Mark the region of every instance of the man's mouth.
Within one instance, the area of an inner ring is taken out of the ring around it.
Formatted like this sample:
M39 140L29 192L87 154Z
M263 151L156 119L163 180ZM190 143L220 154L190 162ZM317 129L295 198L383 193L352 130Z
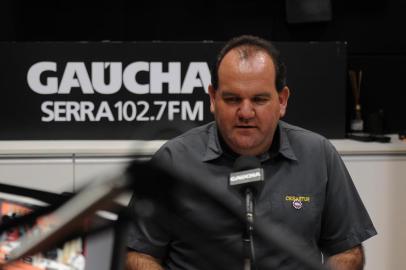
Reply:
M238 125L234 127L244 129L249 129L256 128L256 126L248 125Z

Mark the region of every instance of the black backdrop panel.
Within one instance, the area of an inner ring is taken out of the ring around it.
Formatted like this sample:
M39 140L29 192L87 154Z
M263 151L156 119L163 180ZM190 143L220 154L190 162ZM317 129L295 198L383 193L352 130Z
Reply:
M346 47L345 43L339 43L330 42L328 43L277 43L279 49L287 66L287 82L291 92L287 114L284 120L288 122L317 132L331 139L345 138L346 90L346 72L347 67L346 58Z
M210 113L207 86L210 82L209 68L222 43L211 42L57 42L29 42L25 43L0 43L0 87L2 95L0 105L1 140L64 140L137 139L146 140L171 138L195 126L208 122L213 119ZM345 74L346 70L345 45L341 43L287 43L277 42L276 45L280 50L288 67L288 83L292 93L285 121L316 131L329 138L343 138L345 131Z

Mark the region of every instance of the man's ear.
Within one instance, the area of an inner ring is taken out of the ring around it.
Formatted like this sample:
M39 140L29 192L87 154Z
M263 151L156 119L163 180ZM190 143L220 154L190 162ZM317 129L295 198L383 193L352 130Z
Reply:
M288 87L286 85L278 94L279 98L280 108L280 117L283 117L286 113L288 102L289 97L290 95L290 91Z
M210 111L213 113L215 113L215 99L216 91L212 85L210 84L208 88L208 92L210 97Z

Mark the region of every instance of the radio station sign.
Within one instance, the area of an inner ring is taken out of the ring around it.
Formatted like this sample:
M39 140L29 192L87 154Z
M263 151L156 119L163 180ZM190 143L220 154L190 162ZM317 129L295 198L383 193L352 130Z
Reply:
M203 101L199 100L192 103L181 98L174 100L169 100L169 96L174 95L180 97L186 95L193 95L194 91L205 91L210 83L210 72L207 62L189 62L184 79L181 78L181 62L150 62L140 61L131 63L123 68L123 64L119 62L89 62L90 69L89 73L84 62L68 62L64 67L61 78L51 74L57 72L57 62L48 62L44 61L33 64L29 69L27 75L27 82L30 89L40 95L69 95L74 91L78 91L84 95L112 95L122 91L128 91L136 96L136 101L129 100L110 103L106 100L101 101L97 107L93 101L60 101L46 100L41 103L42 122L60 121L71 122L83 121L98 122L106 119L111 122L118 121L159 121L163 118L173 122L178 113L182 121L203 121ZM154 100L151 104L147 101L142 99L146 94L161 96L162 100ZM148 81L142 84L137 79L137 75L143 72L149 75ZM163 64L167 64L167 71L163 70ZM167 91L162 90L167 83ZM108 76L108 83L105 82Z
M211 81L210 69L222 43L212 42L47 42L29 42L27 43L0 43L0 87L2 94L0 105L1 140L39 139L43 140L56 139L136 139L147 140L171 138L191 128L213 120L209 107L208 87ZM311 51L317 49L303 43L299 43L293 46L288 44L279 49L293 52L299 48ZM332 54L338 62L342 61L342 55ZM322 62L314 72L325 69ZM292 59L287 62L300 63L300 59ZM311 84L304 79L301 85ZM332 51L338 47L330 44ZM323 74L330 74L327 69Z

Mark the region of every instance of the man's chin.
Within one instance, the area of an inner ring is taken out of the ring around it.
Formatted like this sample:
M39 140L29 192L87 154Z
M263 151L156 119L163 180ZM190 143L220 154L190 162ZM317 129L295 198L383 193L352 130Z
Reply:
M256 145L252 142L235 142L233 146L233 150L238 154L243 155L255 155L255 151Z
M246 137L244 136L250 137L254 135L255 135L256 132L258 132L258 129L254 128L235 128L235 133L237 136Z

